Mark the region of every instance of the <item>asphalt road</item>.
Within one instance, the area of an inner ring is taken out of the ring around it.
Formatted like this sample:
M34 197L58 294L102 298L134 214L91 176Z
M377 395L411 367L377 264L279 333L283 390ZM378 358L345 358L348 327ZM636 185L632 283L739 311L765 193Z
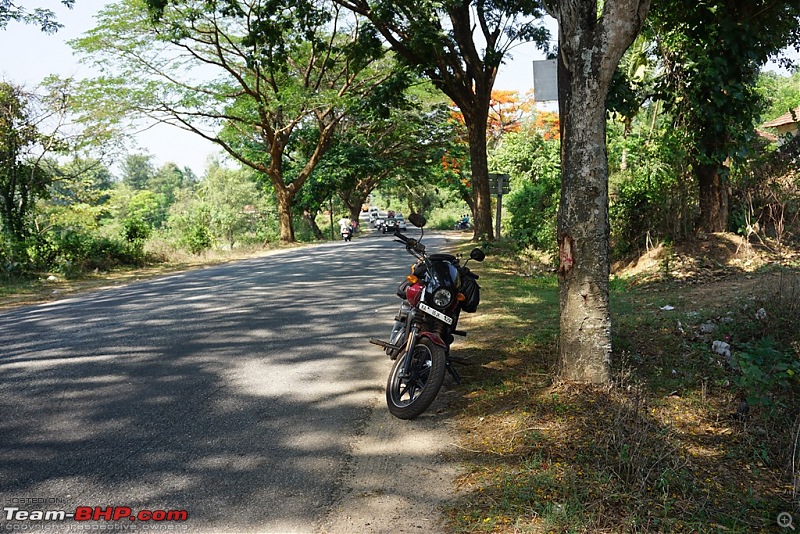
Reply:
M387 235L290 250L273 255L99 291L45 305L26 307L0 313L0 497L3 504L0 531L96 530L103 525L115 531L169 529L197 532L315 532L334 500L350 460L352 439L364 425L382 393L390 362L368 339L387 336L399 301L393 291L414 260ZM187 511L188 521L176 523L120 521L115 523L33 521L7 509L72 511L82 507L129 507L134 515L141 510ZM431 250L442 246L442 240L425 239Z

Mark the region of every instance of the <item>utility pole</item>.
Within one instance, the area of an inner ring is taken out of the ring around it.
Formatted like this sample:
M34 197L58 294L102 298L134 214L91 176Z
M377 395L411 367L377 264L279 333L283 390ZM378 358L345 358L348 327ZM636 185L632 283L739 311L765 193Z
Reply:
M329 200L329 215L330 219L331 237L331 241L335 241L334 228L333 203L333 198L332 196Z

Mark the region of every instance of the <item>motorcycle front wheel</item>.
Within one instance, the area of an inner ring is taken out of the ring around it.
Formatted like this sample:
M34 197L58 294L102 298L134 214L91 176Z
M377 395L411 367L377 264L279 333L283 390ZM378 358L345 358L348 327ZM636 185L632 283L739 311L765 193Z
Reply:
M399 419L411 419L415 418L425 411L434 400L443 382L446 368L446 358L444 349L427 338L421 338L417 344L412 354L407 353L397 359L392 368L387 383L386 393L387 403L390 413ZM404 363L408 357L412 358L410 367L409 376L402 376Z

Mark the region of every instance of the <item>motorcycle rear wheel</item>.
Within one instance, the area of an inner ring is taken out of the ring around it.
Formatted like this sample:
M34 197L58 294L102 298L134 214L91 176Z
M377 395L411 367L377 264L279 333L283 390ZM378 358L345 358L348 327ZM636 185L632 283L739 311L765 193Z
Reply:
M391 414L398 418L407 420L415 418L421 414L431 405L439 391L443 382L446 368L446 359L445 350L427 338L421 338L415 347L412 356L410 376L406 377L401 376L405 360L409 357L408 352L395 361L388 378L386 390L387 405Z

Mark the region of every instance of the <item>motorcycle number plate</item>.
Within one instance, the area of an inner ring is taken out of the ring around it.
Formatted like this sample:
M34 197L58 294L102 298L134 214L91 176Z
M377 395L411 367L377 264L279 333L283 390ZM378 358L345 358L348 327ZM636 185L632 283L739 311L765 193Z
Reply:
M449 325L452 325L454 319L437 310L423 303L419 303L419 309L424 312L440 320Z

